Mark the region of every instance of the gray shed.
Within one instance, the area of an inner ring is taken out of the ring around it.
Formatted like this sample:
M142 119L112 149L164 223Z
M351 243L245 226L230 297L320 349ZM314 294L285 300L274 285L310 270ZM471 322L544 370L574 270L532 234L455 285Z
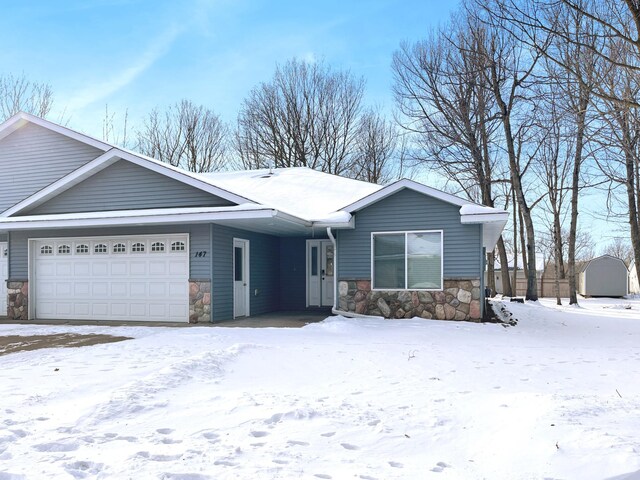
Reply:
M592 296L615 297L621 297L627 295L628 277L628 270L623 260L609 255L603 255L582 264L579 269L577 279L577 289L579 294L588 297Z

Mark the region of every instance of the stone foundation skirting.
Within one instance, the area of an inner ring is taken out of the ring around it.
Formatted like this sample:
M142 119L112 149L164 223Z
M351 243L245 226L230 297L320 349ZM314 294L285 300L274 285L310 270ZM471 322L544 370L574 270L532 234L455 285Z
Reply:
M9 320L28 320L28 281L12 281L7 282L8 297L7 316Z
M202 323L211 322L211 284L210 280L205 280L189 279L189 323Z
M481 321L480 286L480 279L445 279L443 291L372 291L370 280L340 280L338 285L340 310L360 314L382 316L386 318L408 318L419 317L427 319L477 321Z

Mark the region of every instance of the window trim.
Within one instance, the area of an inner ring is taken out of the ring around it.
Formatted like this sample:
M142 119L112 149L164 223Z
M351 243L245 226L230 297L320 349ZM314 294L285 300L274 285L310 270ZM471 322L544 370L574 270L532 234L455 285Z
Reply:
M370 237L370 264L371 286L371 291L443 291L444 287L444 230L440 229L432 229L430 230L410 230L388 231L381 231L371 232ZM418 288L407 288L408 284L408 234L417 234L420 233L440 233L440 257L441 261L440 270L440 288L428 288L424 289ZM375 259L374 250L374 237L377 235L400 235L404 235L404 288L379 288L375 287L375 276L374 263Z

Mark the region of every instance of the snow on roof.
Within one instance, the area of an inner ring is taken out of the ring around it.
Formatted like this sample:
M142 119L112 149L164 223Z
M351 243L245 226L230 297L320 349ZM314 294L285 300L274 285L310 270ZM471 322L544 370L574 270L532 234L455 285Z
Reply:
M242 196L258 203L301 218L313 221L348 221L349 214L339 211L342 207L381 189L380 185L347 178L314 170L306 167L291 167L293 168L265 169L244 171L200 174L200 178L217 187Z

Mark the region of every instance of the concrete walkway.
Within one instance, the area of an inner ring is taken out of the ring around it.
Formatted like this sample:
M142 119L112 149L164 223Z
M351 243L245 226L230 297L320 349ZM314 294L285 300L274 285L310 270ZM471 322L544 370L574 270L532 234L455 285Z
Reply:
M0 317L0 325L13 325L17 324L28 325L68 325L131 326L166 327L216 327L265 328L299 328L310 323L319 322L332 315L329 309L325 311L287 311L275 312L243 318L213 323L201 323L195 324L171 322L144 322L134 321L126 322L122 321L72 320L10 320L5 317Z

